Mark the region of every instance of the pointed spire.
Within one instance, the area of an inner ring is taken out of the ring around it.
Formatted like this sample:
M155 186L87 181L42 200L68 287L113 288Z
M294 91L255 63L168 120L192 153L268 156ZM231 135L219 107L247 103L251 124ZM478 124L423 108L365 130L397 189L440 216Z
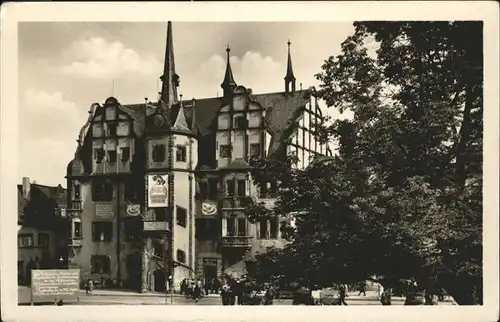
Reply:
M284 77L285 83L285 91L288 92L292 91L293 93L295 90L295 83L296 79L293 73L293 69L292 64L290 49L290 47L291 43L290 38L287 43L288 47L288 52L287 67L286 76ZM291 84L291 90L290 87L290 82Z
M161 107L165 109L171 108L174 104L178 103L177 90L178 85L179 87L179 76L176 74L175 69L174 52L173 45L172 26L171 21L168 21L167 28L167 33L166 46L164 68L163 74L160 78L162 82L162 85L160 97Z
M197 133L196 118L195 111L196 111L195 107L196 103L195 98L192 98L192 112L191 129L192 133L196 135Z
M228 97L236 86L237 85L234 79L230 63L230 49L229 44L226 49L227 55L227 63L226 67L225 76L221 86L224 91L224 97Z
M185 132L190 132L185 116L182 99L182 95L180 95L180 107L177 116L176 120L172 128L173 130Z

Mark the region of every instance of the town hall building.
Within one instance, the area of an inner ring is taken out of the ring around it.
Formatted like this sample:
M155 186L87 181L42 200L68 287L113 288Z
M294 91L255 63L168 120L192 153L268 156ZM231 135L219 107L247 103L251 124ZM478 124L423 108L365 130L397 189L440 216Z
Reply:
M145 292L154 291L163 292L171 278L173 290L179 290L179 285L183 278L197 277L207 280L214 278L222 279L225 274L239 276L246 273L246 262L256 254L264 252L268 246L280 246L285 244L280 237L280 218L252 223L244 216L245 200L251 199L272 204L277 192L274 182L258 187L251 180L249 158L283 157L292 151L298 158L298 167L305 168L315 156L332 154L328 147L315 139L314 130L324 119L315 97L314 89L297 89L291 61L290 46L288 41L288 60L283 92L255 94L250 89L236 83L230 64L230 49L226 48L227 64L222 83L223 95L219 97L185 100L178 94L179 78L175 70L172 24L168 21L165 58L159 101L130 105L121 105L118 98L108 97L103 104L93 103L89 111L89 117L79 133L75 155L67 167L68 215L72 218L68 261L70 267L80 268L82 279L93 279L96 286L110 286L130 288Z

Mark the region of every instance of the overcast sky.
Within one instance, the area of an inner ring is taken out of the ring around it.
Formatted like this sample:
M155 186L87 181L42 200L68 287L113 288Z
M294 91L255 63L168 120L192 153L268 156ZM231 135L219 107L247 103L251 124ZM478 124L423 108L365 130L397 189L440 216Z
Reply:
M107 97L114 95L122 104L143 102L145 97L155 102L157 95L157 88L163 65L166 35L166 23L86 23L74 22L66 23L27 22L19 24L19 140L19 184L24 175L40 184L65 186L66 167L74 154L78 132L87 119L87 111L93 102L103 103ZM223 78L225 66L225 48L229 43L231 50L231 63L236 82L258 93L284 91L284 77L286 68L287 42L290 37L293 66L298 88L301 82L304 88L319 84L313 76L321 70L322 62L331 55L339 55L341 42L354 31L351 23L334 22L316 23L303 22L283 23L205 22L201 23L173 22L173 31L176 71L180 77L179 93L186 98L214 97L221 93L220 84ZM333 111L328 111L332 116L339 116Z

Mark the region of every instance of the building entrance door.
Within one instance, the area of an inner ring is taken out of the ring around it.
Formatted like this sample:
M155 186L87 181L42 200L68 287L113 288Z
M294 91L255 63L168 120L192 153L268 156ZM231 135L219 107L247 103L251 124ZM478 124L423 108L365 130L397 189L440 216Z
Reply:
M204 268L204 273L205 283L211 282L214 278L217 278L217 266L215 265L205 265Z
M164 293L165 291L165 283L166 279L165 274L162 270L156 270L153 275L154 277L154 291Z

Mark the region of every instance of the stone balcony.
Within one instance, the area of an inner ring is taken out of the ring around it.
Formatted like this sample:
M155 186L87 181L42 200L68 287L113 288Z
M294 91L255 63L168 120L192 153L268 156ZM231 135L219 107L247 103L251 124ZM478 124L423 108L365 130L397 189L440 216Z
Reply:
M170 230L169 227L169 223L165 221L144 221L143 224L143 231L146 232L167 232Z
M250 248L252 244L253 238L254 237L248 236L225 236L221 237L221 247L240 248Z

